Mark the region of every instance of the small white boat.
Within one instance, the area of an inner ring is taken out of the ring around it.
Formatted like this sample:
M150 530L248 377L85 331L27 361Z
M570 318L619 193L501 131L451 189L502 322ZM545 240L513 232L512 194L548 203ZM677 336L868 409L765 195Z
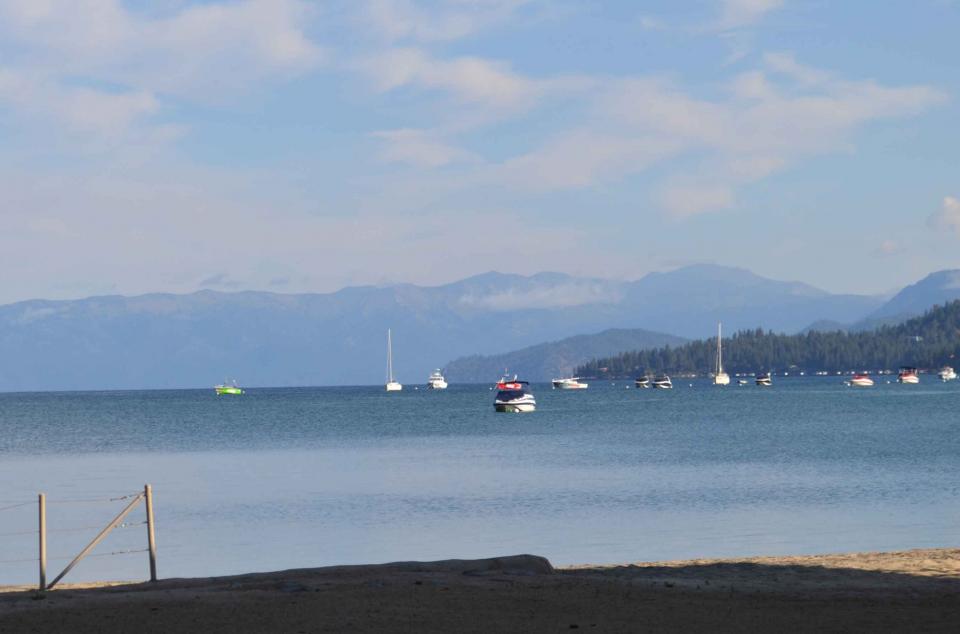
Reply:
M770 373L762 373L756 376L755 382L757 386L763 386L768 387L772 386L772 377Z
M959 377L953 367L948 366L944 366L939 372L938 374L941 380L945 382L955 380Z
M848 383L852 386L859 387L870 387L874 386L874 382L871 377L865 374L855 374Z
M439 390L446 389L448 385L440 369L436 369L428 378L427 389Z
M715 385L725 386L730 384L730 376L724 371L722 361L722 324L718 322L717 352L715 372L713 381Z
M385 385L386 392L401 391L403 388L402 384L396 381L393 374L392 357L392 347L391 330L388 328L387 337L387 382Z
M671 380L669 376L665 375L660 375L655 377L652 381L652 387L660 389L672 389L673 385Z
M579 377L573 377L569 378L552 379L552 385L554 389L569 390L584 390L588 388L589 384L585 383L579 381Z
M638 388L642 388L646 389L651 387L650 378L649 376L643 376L635 379L635 386Z
M743 386L748 385L749 381L746 379L741 379L743 378L737 380L737 382L739 386Z
M495 411L510 413L526 413L536 411L536 402L534 396L529 390L529 383L525 381L518 381L516 375L511 381L504 377L497 383L497 392L494 403Z
M918 369L911 367L905 367L900 369L897 381L902 384L916 384L920 383Z

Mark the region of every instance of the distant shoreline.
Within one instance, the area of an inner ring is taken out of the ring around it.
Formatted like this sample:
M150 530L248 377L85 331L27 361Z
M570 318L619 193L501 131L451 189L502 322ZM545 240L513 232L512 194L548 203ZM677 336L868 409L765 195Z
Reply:
M554 569L545 558L527 555L479 560L453 560L319 568L207 578L162 580L156 583L67 585L42 597L28 587L0 587L0 631L67 629L72 632L119 631L157 632L172 631L345 631L368 632L397 631L557 631L561 630L630 631L635 629L737 631L828 630L951 631L960 618L960 549L927 549L896 552L678 561L599 566L583 565Z

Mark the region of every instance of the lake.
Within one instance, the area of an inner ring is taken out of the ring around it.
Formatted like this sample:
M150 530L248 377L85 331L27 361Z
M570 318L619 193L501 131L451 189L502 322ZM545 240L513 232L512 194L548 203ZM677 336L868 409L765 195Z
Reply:
M533 385L539 409L533 414L494 414L490 386L453 386L439 393L420 389L387 394L382 387L250 389L240 397L216 397L211 390L0 394L0 584L30 583L36 580L36 493L47 493L49 580L126 504L118 498L151 483L154 487L159 576L204 576L347 563L481 557L528 552L561 564L955 546L960 517L960 381L944 384L926 374L920 386L905 386L880 380L875 388L849 388L837 377L777 377L774 388L710 386L706 381L676 379L674 391L633 389L632 384L595 383L585 392L552 391L549 385ZM136 508L124 526L115 530L65 581L147 578L147 560L146 543L143 508Z

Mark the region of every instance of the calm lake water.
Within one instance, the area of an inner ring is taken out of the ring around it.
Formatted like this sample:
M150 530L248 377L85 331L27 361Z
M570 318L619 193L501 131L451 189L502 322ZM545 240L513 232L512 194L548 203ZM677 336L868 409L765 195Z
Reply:
M960 519L960 382L944 384L927 375L919 387L880 383L873 389L846 388L838 378L779 378L774 388L718 387L682 380L673 391L625 389L625 384L593 384L587 392L561 392L535 384L538 412L524 415L494 414L489 386L454 386L442 393L411 389L388 395L379 387L279 389L251 389L242 397L216 397L211 390L196 391L0 394L0 584L35 582L36 555L36 504L6 508L48 494L50 578L125 505L123 501L89 501L131 493L147 482L154 485L160 576L191 576L410 559L470 558L527 552L544 555L557 564L956 546ZM145 553L105 554L145 548L144 514L140 507L115 531L65 580L140 579L148 575Z

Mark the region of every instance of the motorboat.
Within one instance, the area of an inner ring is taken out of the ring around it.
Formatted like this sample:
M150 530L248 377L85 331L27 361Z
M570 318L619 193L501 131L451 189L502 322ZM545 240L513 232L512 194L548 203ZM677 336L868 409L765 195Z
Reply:
M494 403L495 411L510 413L525 413L535 411L536 401L529 389L529 381L519 381L515 375L511 381L504 377L496 384L497 392Z
M762 386L769 387L773 385L771 373L767 372L763 372L765 373L758 374L755 379L756 386Z
M428 378L427 387L428 389L439 390L445 389L449 386L440 369L436 369Z
M899 372L897 382L904 384L917 384L920 382L918 368L908 367L902 367Z
M638 388L651 388L650 376L643 376L635 379L635 386Z
M228 384L225 380L224 384L215 385L215 391L216 395L242 395L244 392L237 384L235 380Z
M938 374L941 380L945 382L952 380L955 380L959 377L953 367L945 366L941 368Z
M671 380L669 376L665 375L657 375L652 381L652 387L660 389L672 389L673 385Z
M874 382L870 376L866 374L856 374L850 379L849 383L851 386L860 387L870 387L874 386Z
M743 378L737 380L737 382L739 386L743 386L748 385L749 381L746 379L741 379Z
M569 390L583 390L588 388L589 384L585 383L579 381L579 377L573 377L569 378L552 379L552 385L554 389Z
M730 376L723 370L722 357L722 324L718 323L717 351L716 358L716 364L714 378L714 384L717 385L725 386L730 384Z
M403 387L402 384L396 381L393 373L392 354L392 345L391 330L388 328L387 335L387 381L385 385L386 392L402 391Z

